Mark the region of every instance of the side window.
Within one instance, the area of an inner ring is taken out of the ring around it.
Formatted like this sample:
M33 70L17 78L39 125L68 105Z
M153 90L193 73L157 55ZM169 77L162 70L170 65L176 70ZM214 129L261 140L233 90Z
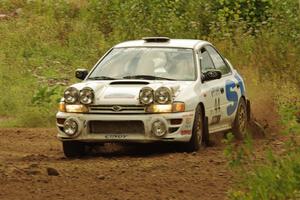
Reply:
M207 50L203 48L201 50L201 55L202 59L200 63L201 63L202 73L207 71L215 69L213 62Z
M216 69L221 71L223 75L226 74L230 73L230 68L226 65L224 61L217 51L212 47L211 46L207 46L206 48L210 55L212 59Z

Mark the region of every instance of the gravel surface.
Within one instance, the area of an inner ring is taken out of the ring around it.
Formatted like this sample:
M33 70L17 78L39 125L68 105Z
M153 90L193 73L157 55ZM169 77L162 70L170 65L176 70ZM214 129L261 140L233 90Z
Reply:
M68 199L72 200L81 199L150 199L199 199L203 200L210 199L226 200L226 193L233 182L233 176L228 167L223 153L224 145L219 142L212 146L193 153L188 153L177 151L172 144L168 145L154 144L148 145L126 144L128 145L107 144L97 149L92 149L88 156L78 159L66 159L62 153L61 144L56 138L56 129L0 129L0 199L6 200L19 199L25 200L44 199Z

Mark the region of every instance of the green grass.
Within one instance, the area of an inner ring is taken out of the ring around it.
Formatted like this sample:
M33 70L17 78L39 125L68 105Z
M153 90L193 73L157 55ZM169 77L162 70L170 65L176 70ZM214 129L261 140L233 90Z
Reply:
M260 92L258 96L263 96L268 105L280 94L282 81L294 84L299 92L300 78L300 56L299 44L300 38L299 12L295 1L289 0L284 1L268 0L254 0L250 2L238 1L229 1L225 3L221 0L183 1L185 0L147 1L132 0L124 2L117 0L110 1L56 0L43 1L13 0L1 0L0 5L0 13L8 16L7 20L0 20L0 90L4 92L0 97L0 116L7 116L15 122L1 121L0 126L54 126L53 121L57 105L56 100L61 94L65 86L61 86L52 101L45 104L32 105L32 98L44 87L51 87L65 83L71 84L77 81L74 77L74 70L79 67L90 69L103 54L111 47L121 41L132 39L139 39L145 36L168 36L174 38L184 38L207 39L215 44L242 74L246 81L248 91L255 106L261 104L257 99L257 88L262 87L264 91L272 91L272 94ZM21 117L27 116L31 114L37 116L32 118ZM264 6L257 7L262 1Z
M272 199L277 200L296 199L300 198L300 134L300 125L297 113L300 109L300 101L299 97L288 97L280 98L277 100L283 128L282 133L286 136L287 140L280 147L275 149L270 147L265 151L263 159L258 159L252 144L253 140L249 138L245 140L244 144L237 146L233 143L232 144L233 139L231 134L226 141L227 147L224 153L228 157L230 165L237 175L237 183L229 192L229 198L236 200L254 200L258 199L263 200L268 200Z

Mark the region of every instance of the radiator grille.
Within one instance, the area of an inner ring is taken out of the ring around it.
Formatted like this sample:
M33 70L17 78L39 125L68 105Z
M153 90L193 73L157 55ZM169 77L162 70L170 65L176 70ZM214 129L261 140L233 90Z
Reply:
M145 130L144 129L144 125L142 121L90 121L89 123L89 127L90 133L99 134L144 134Z
M89 111L91 113L145 113L145 106L141 105L92 105L94 106L90 106Z

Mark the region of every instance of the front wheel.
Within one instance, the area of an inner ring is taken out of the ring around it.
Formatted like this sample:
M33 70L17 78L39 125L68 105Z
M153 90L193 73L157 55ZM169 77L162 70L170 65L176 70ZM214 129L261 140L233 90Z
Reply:
M189 152L198 151L200 148L202 144L203 138L204 127L203 126L203 112L200 105L198 105L195 112L195 116L193 125L192 136L190 140L187 145L187 151Z
M247 133L248 119L246 102L245 101L242 97L239 102L238 108L234 122L233 127L233 133L236 138L240 140L244 139Z
M63 141L62 143L64 154L66 157L70 158L74 157L78 157L84 155L85 151L85 147L84 143L76 141Z

